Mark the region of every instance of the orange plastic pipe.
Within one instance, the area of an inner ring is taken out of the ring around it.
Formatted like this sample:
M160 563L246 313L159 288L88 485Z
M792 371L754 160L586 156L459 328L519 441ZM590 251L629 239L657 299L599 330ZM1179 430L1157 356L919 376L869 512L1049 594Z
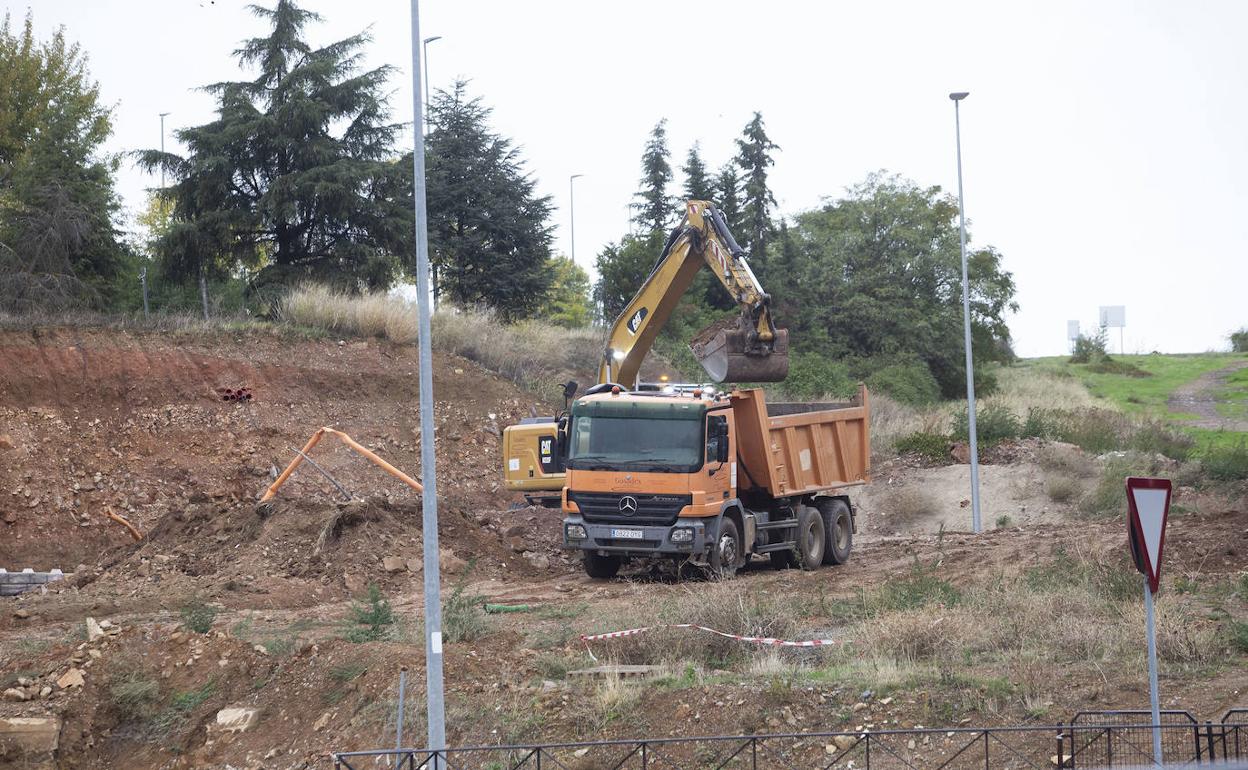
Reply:
M106 517L122 525L128 529L133 539L137 542L143 540L143 534L132 524L124 518L114 513L111 509L106 507L104 512Z
M322 427L316 431L305 445L302 450L270 486L261 498L260 503L267 502L275 496L277 491L304 460L304 455L308 454L327 433L336 436L352 449L374 463L418 492L423 492L423 486L418 482L342 432L328 427Z

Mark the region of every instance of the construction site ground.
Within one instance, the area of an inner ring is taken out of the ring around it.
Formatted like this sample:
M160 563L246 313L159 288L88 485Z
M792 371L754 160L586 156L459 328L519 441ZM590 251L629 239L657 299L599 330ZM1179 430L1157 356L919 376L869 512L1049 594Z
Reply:
M0 767L257 768L328 767L327 752L391 745L399 668L410 669L406 734L418 745L424 735L420 495L329 438L311 456L353 495L352 503L306 464L281 491L268 515L257 512L256 498L318 427L333 425L416 478L420 471L415 348L373 340L313 338L269 331L150 333L68 328L0 332L0 568L63 569L71 577L0 605L0 719L55 718L56 754L42 757L0 739ZM1035 594L1036 627L1019 629L1017 647L976 637L973 620L995 586L1020 586L1120 570L1132 586L1122 518L1085 519L1047 494L1036 442L1017 444L984 468L986 534L970 535L965 466L877 456L874 485L856 492L858 531L850 563L809 572L754 566L727 582L673 577L639 568L614 581L588 580L575 556L560 549L560 514L526 505L500 487L501 428L533 413L558 409L554 396L529 393L464 359L434 354L443 592L467 639L447 642L445 658L448 734L455 745L654 736L1056 722L1081 709L1148 707L1138 600L1105 604L1094 617L1073 613L1057 591ZM1248 703L1244 648L1229 631L1248 614L1248 521L1240 486L1180 486L1167 540L1162 691L1165 706L1189 709L1203 720ZM578 637L653 622L741 623L725 632L765 630L770 626L800 639L836 638L829 650L774 652L675 630L587 647ZM397 618L381 641L352 641L353 619L372 583L390 600ZM900 579L980 598L883 606L878 590ZM640 681L567 676L593 664L589 650L602 662L657 664L660 678ZM1086 652L1062 651L1061 635L1105 621L1113 635ZM249 388L250 401L223 401L220 390ZM1033 632L1055 640L1052 655L1026 639ZM129 520L144 536L138 543L107 511ZM186 628L195 613L212 621L206 634ZM507 605L517 611L485 615L484 603Z

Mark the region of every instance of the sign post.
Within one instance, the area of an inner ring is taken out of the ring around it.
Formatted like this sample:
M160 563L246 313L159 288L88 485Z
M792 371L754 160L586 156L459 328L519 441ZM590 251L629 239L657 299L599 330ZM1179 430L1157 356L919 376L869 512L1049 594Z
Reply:
M1126 482L1129 515L1128 526L1131 551L1135 565L1144 577L1143 583L1146 615L1146 623L1154 764L1159 766L1163 765L1154 609L1154 595L1159 588L1160 568L1172 488L1170 479L1135 477L1127 477Z

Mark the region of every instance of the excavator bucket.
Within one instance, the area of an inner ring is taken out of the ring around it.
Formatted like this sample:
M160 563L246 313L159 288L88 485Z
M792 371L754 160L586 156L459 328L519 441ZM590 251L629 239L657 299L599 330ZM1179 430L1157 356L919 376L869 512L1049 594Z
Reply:
M751 342L751 330L743 324L726 325L719 323L705 329L696 336L690 347L695 357L714 382L779 382L786 378L789 366L788 347L788 330L776 329L774 341L769 346Z

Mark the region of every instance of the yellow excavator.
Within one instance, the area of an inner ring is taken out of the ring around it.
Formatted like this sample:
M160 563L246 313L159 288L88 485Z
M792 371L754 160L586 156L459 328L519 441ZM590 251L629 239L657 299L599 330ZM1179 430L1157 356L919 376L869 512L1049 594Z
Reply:
M718 322L698 333L690 345L692 352L714 382L780 382L788 373L788 330L777 328L769 307L770 301L747 262L745 251L735 242L722 213L708 201L688 200L682 221L671 233L653 270L611 327L599 367L597 384L586 390L585 396L609 390L658 390L665 386L638 382L641 364L666 322L702 267L708 267L741 310L736 318ZM507 490L524 492L529 503L558 508L565 477L567 403L576 396L577 383L571 382L564 386L565 412L557 417L529 417L503 431L504 476Z

